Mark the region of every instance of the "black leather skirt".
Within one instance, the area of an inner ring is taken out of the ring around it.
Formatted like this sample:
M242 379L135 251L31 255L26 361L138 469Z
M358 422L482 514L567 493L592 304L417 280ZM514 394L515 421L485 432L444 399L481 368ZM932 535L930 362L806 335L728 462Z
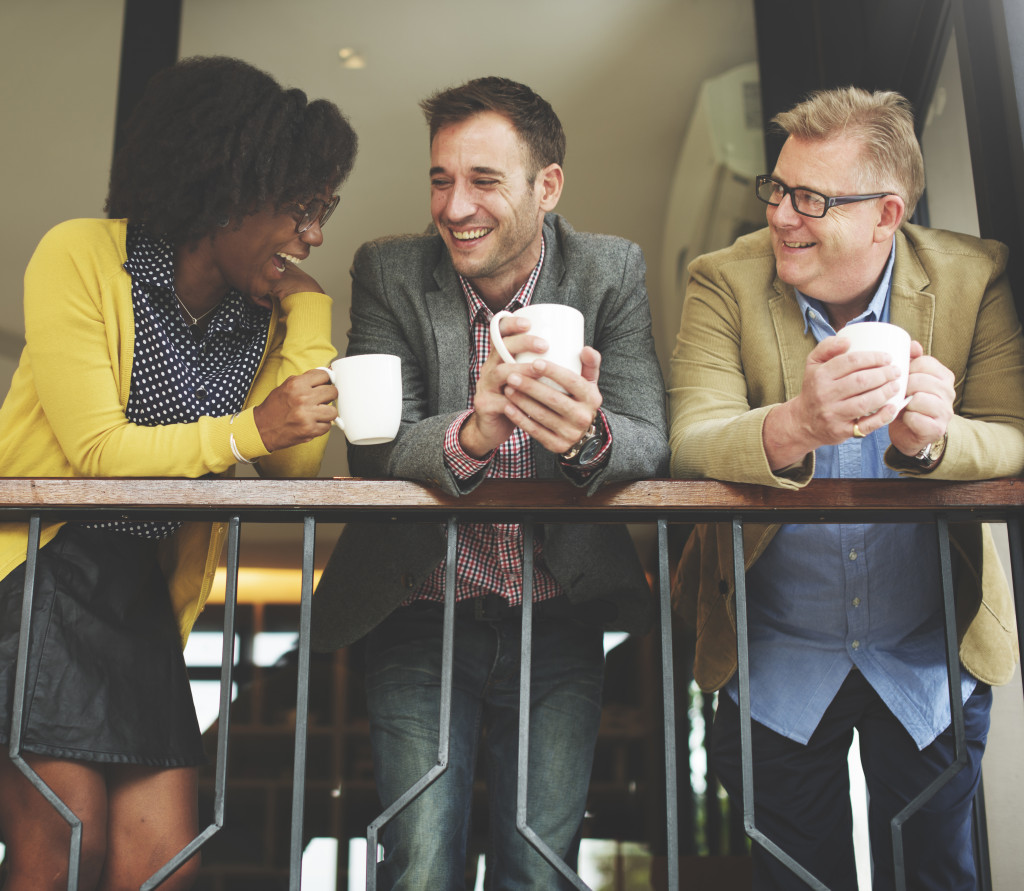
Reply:
M67 524L39 553L32 616L21 746L24 751L66 759L163 767L195 766L206 761L167 585L157 561L156 542L120 533ZM0 744L9 744L25 572L24 563L0 582Z

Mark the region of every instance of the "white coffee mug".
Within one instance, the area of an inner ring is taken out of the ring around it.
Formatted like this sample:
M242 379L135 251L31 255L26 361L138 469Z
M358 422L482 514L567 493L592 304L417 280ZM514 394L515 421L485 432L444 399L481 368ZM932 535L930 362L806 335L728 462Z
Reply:
M850 341L850 351L876 351L890 353L893 363L900 370L899 389L887 402L900 410L910 401L906 396L911 338L908 332L896 325L882 322L860 322L846 325L838 332L838 336Z
M351 445L375 445L393 440L400 426L402 409L402 383L400 357L387 354L366 354L340 358L332 362L330 368L322 367L330 376L339 393L336 405L338 413L335 423L344 431Z
M494 315L490 324L490 335L492 343L504 361L511 363L528 363L538 359L552 362L579 374L582 369L581 354L584 344L584 317L580 311L572 307L559 304L532 304L517 310L514 314L503 310ZM529 334L541 337L548 343L548 350L542 354L524 350L513 357L503 341L500 330L500 319L514 315L526 319L530 322ZM565 393L564 388L545 377L542 381Z

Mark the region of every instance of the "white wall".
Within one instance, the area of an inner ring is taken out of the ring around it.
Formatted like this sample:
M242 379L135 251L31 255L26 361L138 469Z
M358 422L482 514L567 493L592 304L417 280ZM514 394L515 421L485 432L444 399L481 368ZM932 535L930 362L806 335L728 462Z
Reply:
M5 393L12 369L8 354L23 337L22 276L31 253L44 231L63 219L81 216L102 216L113 143L124 0L41 0L34 2L8 1L0 4L0 101L4 134L0 142L0 170L4 171L5 212L0 220L0 390Z

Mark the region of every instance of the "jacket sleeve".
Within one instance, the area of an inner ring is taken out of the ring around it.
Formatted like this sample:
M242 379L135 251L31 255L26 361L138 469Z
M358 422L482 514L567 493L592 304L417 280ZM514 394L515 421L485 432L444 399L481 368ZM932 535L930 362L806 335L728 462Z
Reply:
M937 315L936 327L963 330L964 323L974 317L972 337L946 338L946 331L935 330L935 355L955 372L954 415L947 429L947 445L941 462L930 472L913 466L892 445L886 452L886 462L905 476L922 476L933 479L972 480L1014 476L1024 474L1024 341L1005 270L1007 249L993 242L983 242L994 254L986 264L987 274L972 274L979 264L977 257L963 256L948 274L953 279L935 283L937 288L949 293L945 299L950 302L950 316ZM967 343L969 351L963 361L944 345L947 341ZM980 279L982 294L971 301L970 290L978 291Z
M777 400L769 398L758 404L749 399L752 388L747 375L757 375L766 381L774 375L781 389L781 369L748 367L741 342L745 327L771 326L767 312L746 319L731 280L723 274L719 264L723 253L700 256L691 264L677 340L670 364L669 384L671 475L678 478L705 478L786 488L801 488L813 477L813 452L802 463L779 473L773 473L764 450L762 432L765 418ZM762 290L758 299L766 307L768 296Z
M650 309L645 282L645 261L637 244L627 243L619 274L605 282L599 299L592 304L596 316L593 347L601 354L598 384L603 399L602 408L613 439L607 462L583 481L559 464L562 474L576 485L585 485L588 495L606 483L666 476L668 469L668 447L664 381L654 347Z

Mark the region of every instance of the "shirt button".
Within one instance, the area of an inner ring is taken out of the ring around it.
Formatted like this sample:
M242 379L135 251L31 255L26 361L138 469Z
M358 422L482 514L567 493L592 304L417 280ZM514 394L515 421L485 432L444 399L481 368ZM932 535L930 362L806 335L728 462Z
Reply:
M196 398L200 401L204 401L207 397L208 393L204 386L200 385L195 392Z
M855 607L859 607L861 603L861 599L859 597L855 597L852 601L852 605Z
M851 561L852 561L856 560L858 555L855 549L851 549L848 556Z
M859 640L854 640L851 645L853 650L858 650L860 646L860 644Z

